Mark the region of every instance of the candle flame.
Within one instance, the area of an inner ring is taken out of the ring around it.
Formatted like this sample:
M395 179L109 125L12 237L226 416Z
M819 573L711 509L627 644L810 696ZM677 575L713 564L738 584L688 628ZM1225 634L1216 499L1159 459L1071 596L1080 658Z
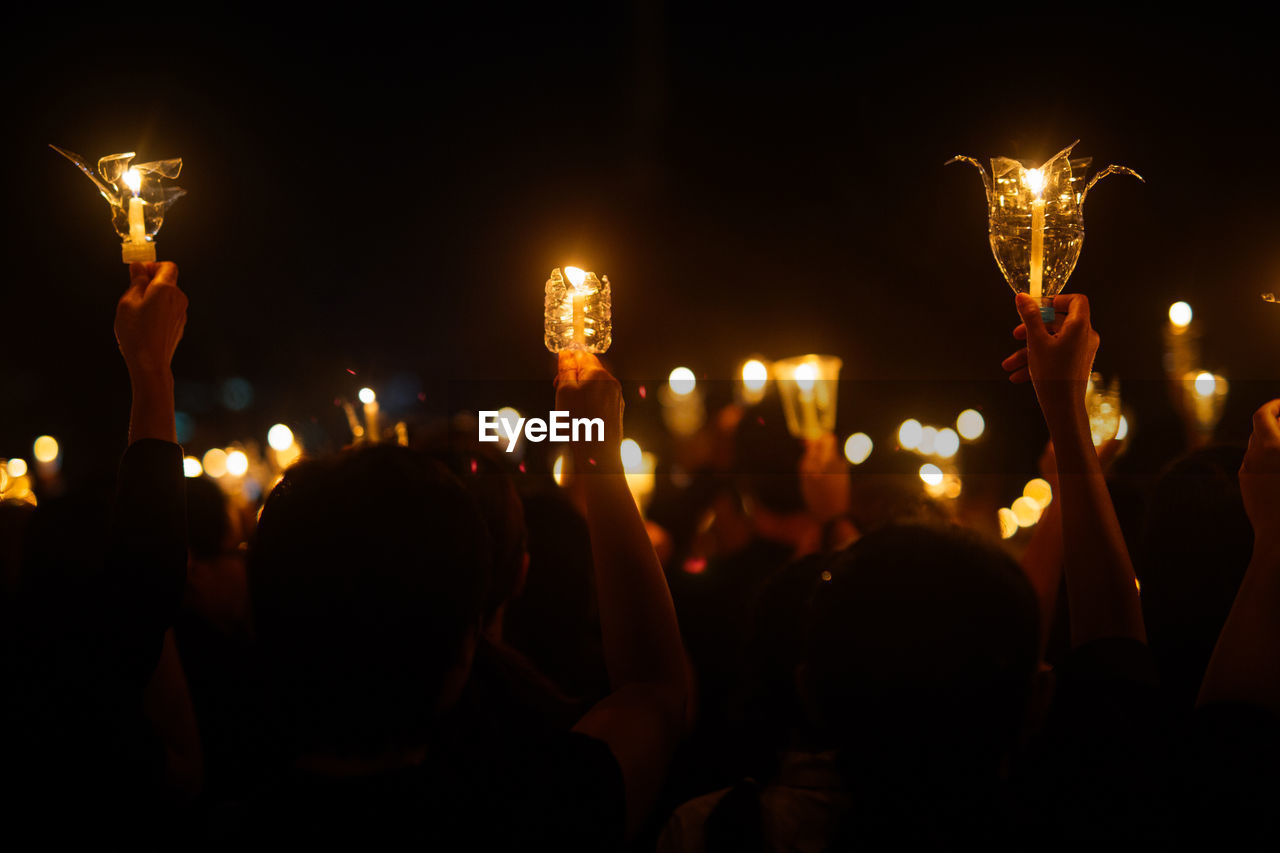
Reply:
M812 364L806 363L798 366L795 371L794 378L799 390L807 392L813 389L817 376L816 368Z
M1187 302L1180 301L1172 304L1169 309L1168 314L1171 323L1178 328L1184 328L1190 324L1193 317L1193 312L1191 307Z
M585 271L575 266L566 266L564 270L566 276L576 291L580 289L585 281L586 275Z
M1194 388L1196 393L1200 396L1205 397L1212 396L1215 392L1217 383L1216 378L1213 374L1206 372L1202 372L1196 376L1194 383Z
M123 180L135 196L139 193L141 185L141 176L136 168L129 168L123 175Z
M376 398L375 392L371 388L365 387L358 390L358 398L362 404L369 404L375 402Z
M759 391L763 389L768 379L768 369L762 362L756 359L751 359L742 366L742 380L746 388L751 391Z
M1041 198L1044 189L1045 179L1041 169L1029 169L1024 172L1023 180L1025 185L1033 194L1037 199Z

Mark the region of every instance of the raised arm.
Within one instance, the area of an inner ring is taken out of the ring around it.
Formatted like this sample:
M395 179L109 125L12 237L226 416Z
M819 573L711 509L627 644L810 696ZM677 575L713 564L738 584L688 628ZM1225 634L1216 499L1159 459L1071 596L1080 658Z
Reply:
M1199 705L1222 701L1250 703L1280 714L1280 399L1265 404L1254 414L1254 427L1239 475L1240 489L1255 534L1253 555L1207 669L1198 700Z
M1060 502L1064 561L1073 647L1103 638L1128 638L1146 643L1136 578L1092 439L1083 397L1100 339L1091 326L1088 299L1079 294L1055 297L1055 310L1061 319L1056 335L1044 326L1036 300L1020 293L1016 305L1023 322L1013 334L1028 344L1003 362L1014 383L1032 381L1055 449L1059 482L1056 502Z
M620 455L623 403L619 384L593 354L562 351L556 383L556 406L574 417L600 418L604 424L603 442L577 441L572 447L575 476L585 494L605 661L614 691L590 710L574 729L606 742L621 766L625 783L628 831L636 831L656 800L676 745L688 725L689 675L676 616L665 577L625 478Z

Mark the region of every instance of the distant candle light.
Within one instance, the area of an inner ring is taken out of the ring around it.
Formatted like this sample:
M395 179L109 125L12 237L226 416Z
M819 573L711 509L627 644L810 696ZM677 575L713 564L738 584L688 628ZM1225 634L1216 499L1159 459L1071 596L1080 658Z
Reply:
M1186 327L1191 323L1193 316L1193 312L1191 306L1187 303L1183 301L1173 303L1169 308L1168 313L1169 319L1172 325L1177 328L1182 329Z
M678 367L671 371L668 384L672 392L682 396L690 393L696 388L696 378L693 372L687 367Z

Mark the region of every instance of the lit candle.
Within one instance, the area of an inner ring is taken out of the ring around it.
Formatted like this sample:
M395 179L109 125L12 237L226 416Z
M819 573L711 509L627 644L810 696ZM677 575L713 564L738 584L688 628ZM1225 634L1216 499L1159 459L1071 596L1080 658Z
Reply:
M585 348L586 344L585 325L585 302L587 294L581 289L586 277L585 270L572 266L565 266L565 274L572 286L571 301L573 337L574 343L581 347Z
M801 418L801 431L805 436L823 432L819 422L814 390L817 374L815 366L810 362L805 362L796 367L794 374L794 378L799 394L799 403Z
M1034 197L1031 203L1030 264L1030 273L1029 292L1031 297L1040 300L1043 294L1042 279L1043 275L1045 202L1042 196L1044 187L1044 176L1040 169L1026 170L1024 181Z
M365 421L365 432L367 440L373 443L377 443L379 439L379 431L378 424L379 408L374 391L369 387L359 389L358 396L363 405L363 409Z
M128 217L130 241L134 243L146 243L146 237L144 210L144 203L138 194L141 186L141 177L137 169L131 168L123 174L123 180L132 192L134 196L129 200Z

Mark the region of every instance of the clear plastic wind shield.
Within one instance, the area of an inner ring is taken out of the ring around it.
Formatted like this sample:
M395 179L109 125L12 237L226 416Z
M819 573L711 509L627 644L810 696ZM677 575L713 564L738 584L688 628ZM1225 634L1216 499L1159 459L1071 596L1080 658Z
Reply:
M167 211L186 193L183 188L165 183L179 177L183 160L177 158L141 163L132 163L136 154L132 152L108 155L99 159L95 172L80 155L51 144L53 149L75 164L94 184L111 207L112 225L125 244L123 253L125 261L154 260L154 237L163 224Z

